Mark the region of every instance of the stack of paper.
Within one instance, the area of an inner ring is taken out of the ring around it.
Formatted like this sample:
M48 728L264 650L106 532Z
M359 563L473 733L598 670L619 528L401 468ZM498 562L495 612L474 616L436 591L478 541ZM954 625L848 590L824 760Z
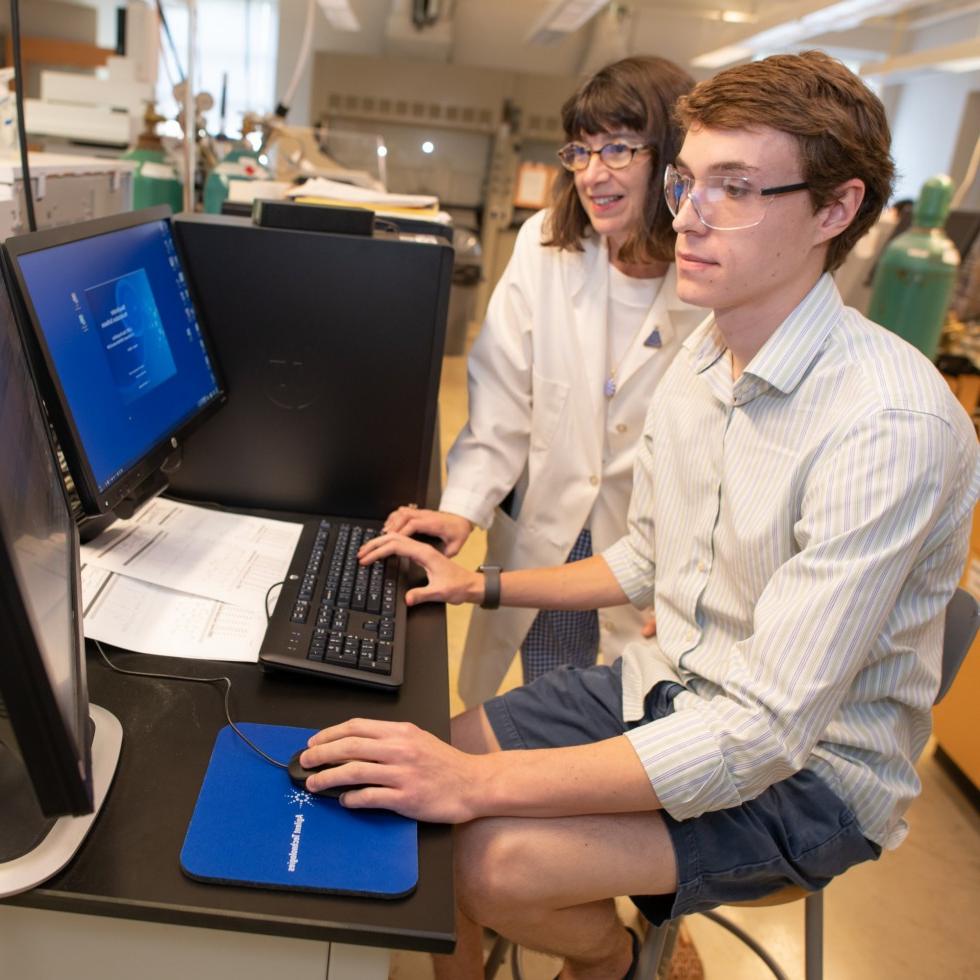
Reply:
M373 190L319 177L311 179L287 192L287 196L301 202L367 208L382 216L407 217L450 224L452 216L439 209L438 197L428 195L397 194Z
M302 525L207 509L157 498L132 519L118 521L81 550L85 636L138 652L219 660L256 661L268 618L301 533Z

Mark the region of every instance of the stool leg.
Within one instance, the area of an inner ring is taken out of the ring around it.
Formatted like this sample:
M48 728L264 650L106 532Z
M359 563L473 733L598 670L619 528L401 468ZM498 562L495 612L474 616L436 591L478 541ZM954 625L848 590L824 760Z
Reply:
M635 974L636 980L656 980L660 969L665 962L669 962L669 957L673 947L679 922L672 920L658 927L650 924L640 946Z
M805 909L805 980L822 980L823 976L823 891L816 891L807 896L804 903Z
M511 945L509 941L503 937L498 935L494 940L489 953L484 969L484 976L485 980L494 980L500 967L502 964Z

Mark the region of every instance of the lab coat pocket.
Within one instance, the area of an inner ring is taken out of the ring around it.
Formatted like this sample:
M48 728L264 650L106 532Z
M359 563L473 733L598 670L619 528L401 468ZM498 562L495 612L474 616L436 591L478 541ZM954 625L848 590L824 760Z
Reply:
M541 452L549 448L569 395L570 386L566 383L546 378L533 370L532 387L532 412L530 442L530 451Z

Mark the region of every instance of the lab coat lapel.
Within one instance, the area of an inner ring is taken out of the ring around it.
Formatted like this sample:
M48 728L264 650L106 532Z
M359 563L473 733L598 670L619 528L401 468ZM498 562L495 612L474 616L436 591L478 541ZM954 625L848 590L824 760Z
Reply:
M576 377L577 381L572 385L580 410L591 418L604 411L602 389L606 367L606 340L609 284L607 244L604 240L586 239L584 252L564 252L568 265L568 280L574 342L569 348L570 362L569 377ZM587 429L594 434L596 427L590 424Z

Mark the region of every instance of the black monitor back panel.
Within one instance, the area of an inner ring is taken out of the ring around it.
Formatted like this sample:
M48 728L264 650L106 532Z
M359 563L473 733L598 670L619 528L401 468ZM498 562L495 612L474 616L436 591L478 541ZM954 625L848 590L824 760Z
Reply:
M216 215L184 215L175 220L176 232L228 392L228 403L185 444L182 464L168 475L172 492L180 496L234 505L361 517L381 517L400 504L426 501L453 259L452 247L442 243L260 228L243 219Z

